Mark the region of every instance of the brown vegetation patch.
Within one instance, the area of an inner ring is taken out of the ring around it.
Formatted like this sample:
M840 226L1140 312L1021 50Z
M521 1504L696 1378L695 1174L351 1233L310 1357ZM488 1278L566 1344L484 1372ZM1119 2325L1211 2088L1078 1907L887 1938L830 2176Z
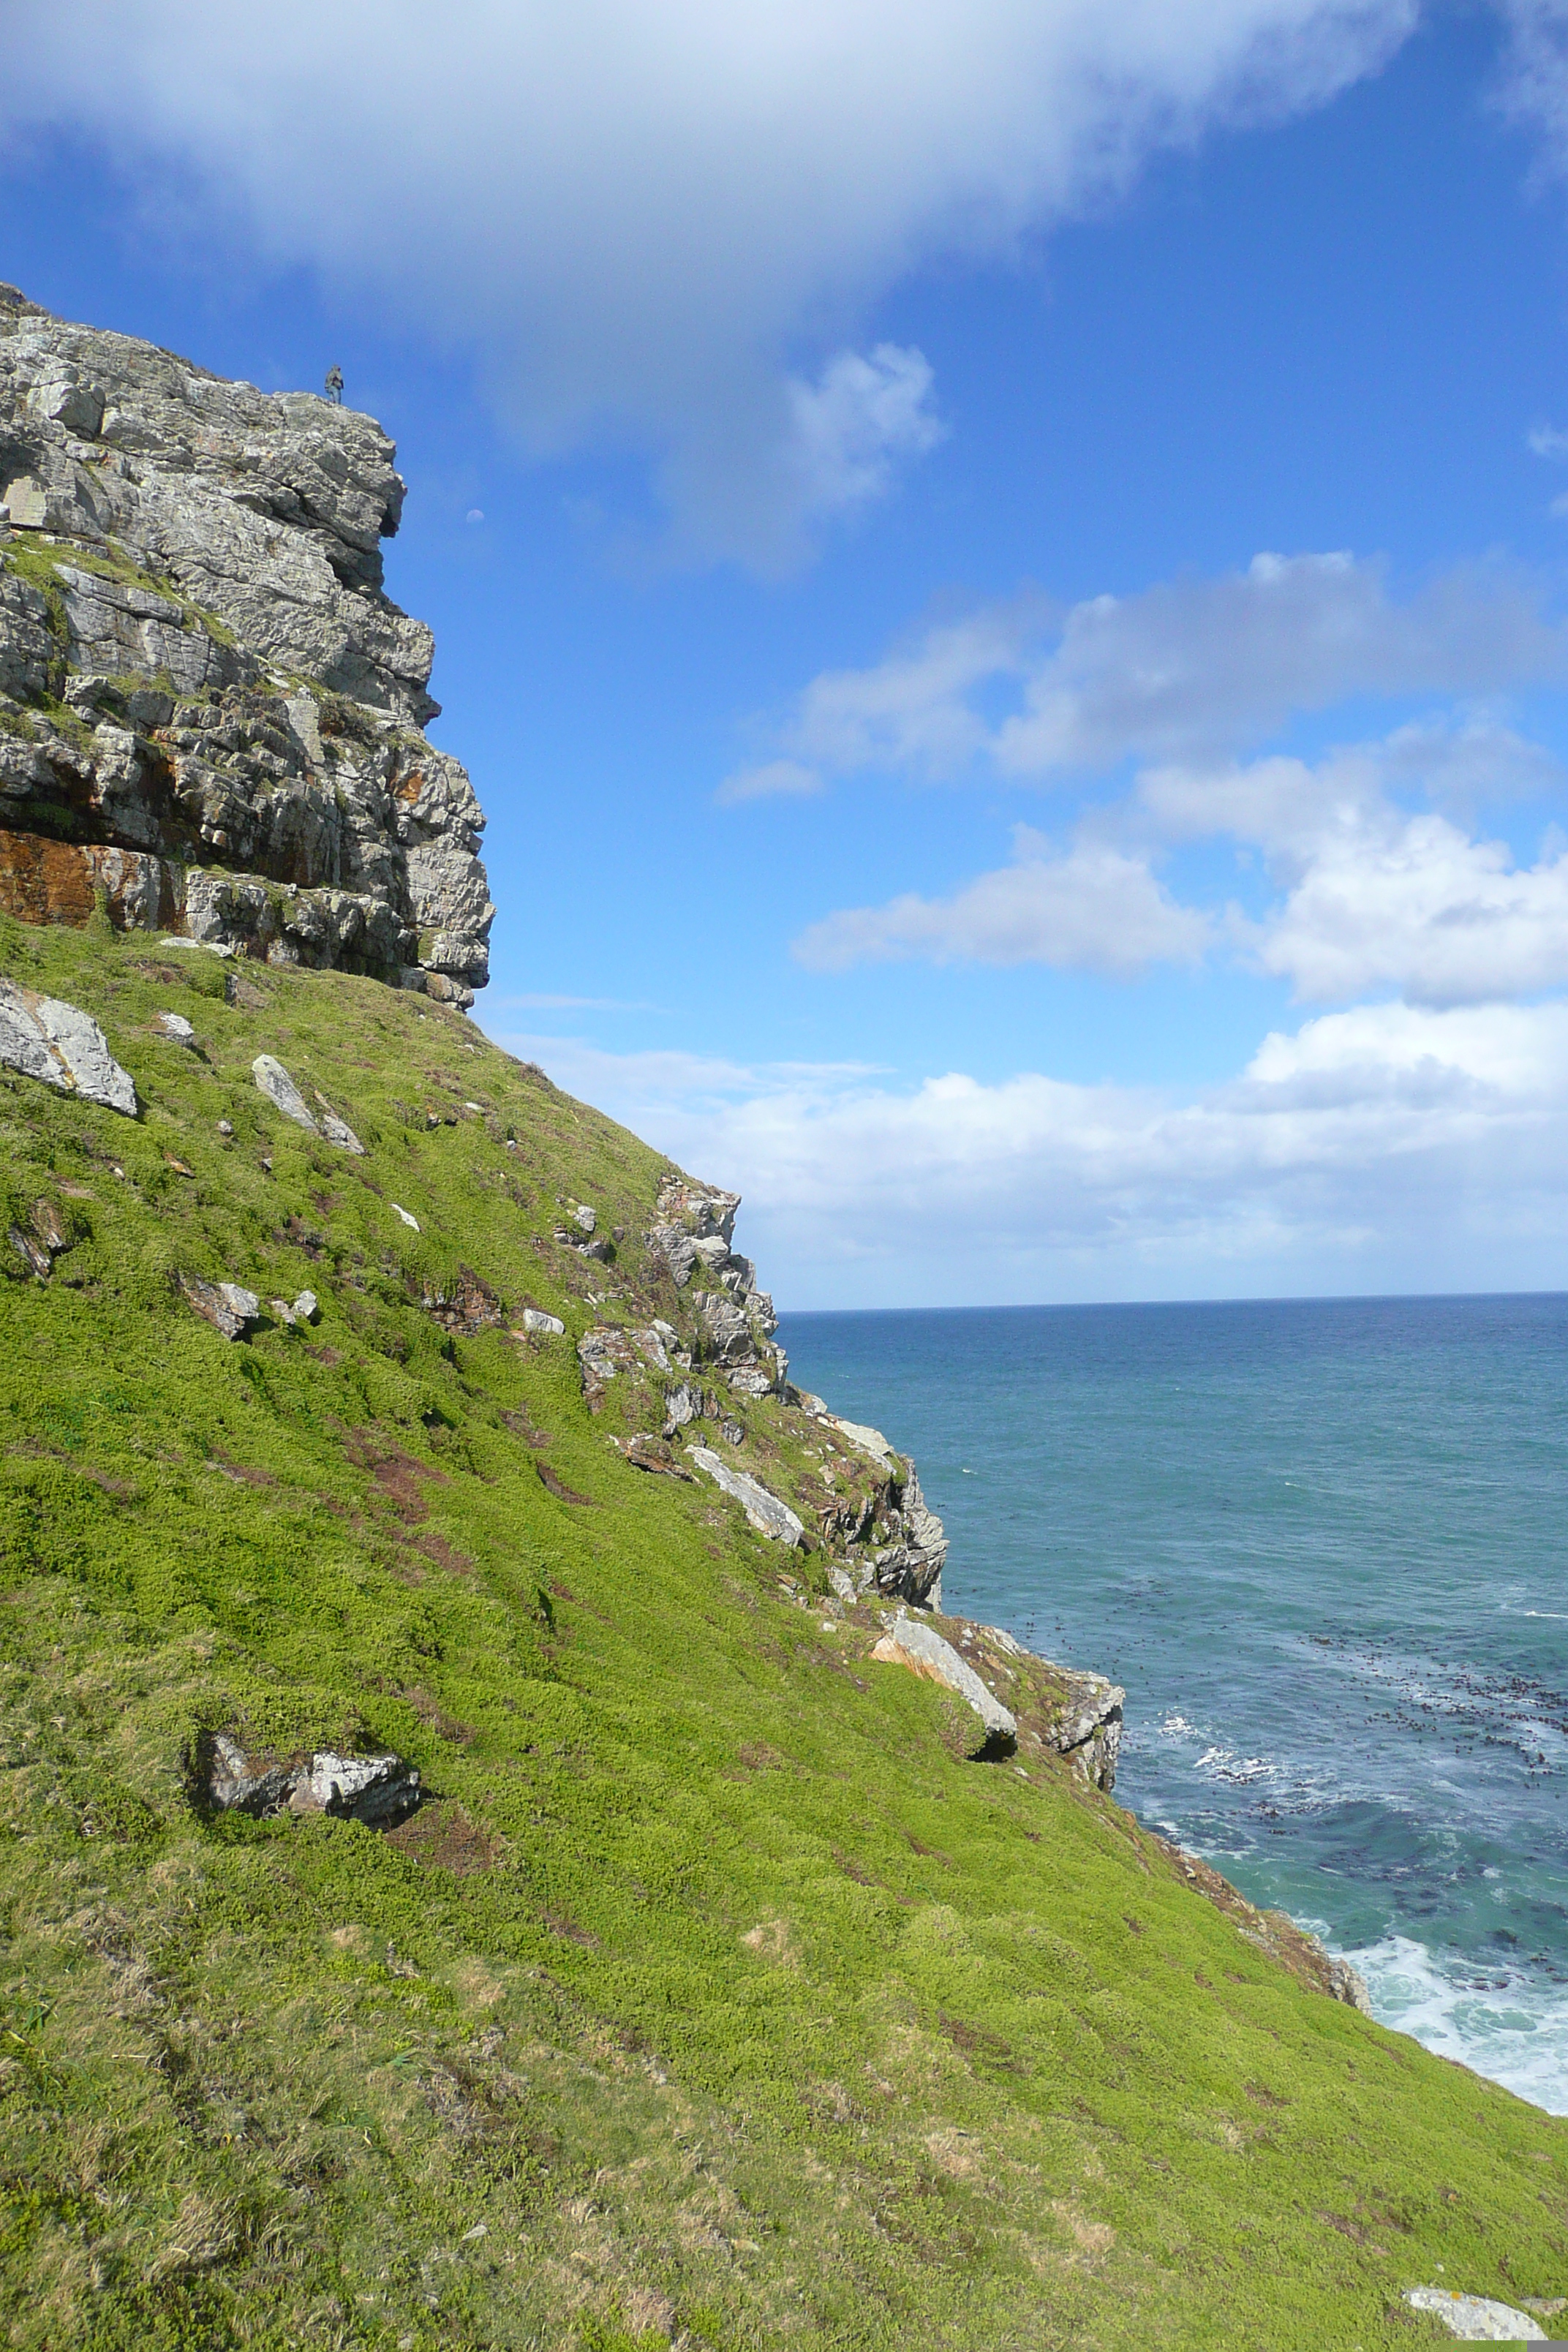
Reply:
M525 1411L502 1410L499 1416L503 1427L531 1447L540 1449L552 1442L551 1435L533 1425Z
M314 1262L325 1254L326 1243L322 1234L307 1226L292 1213L278 1229L276 1238L282 1244L299 1249Z
M570 1504L588 1507L599 1507L594 1499L581 1495L565 1485L547 1462L538 1461L534 1465L540 1480L550 1493L558 1498Z
M962 2053L1013 2074L1026 2074L1027 2067L1015 2056L1011 2044L999 2035L939 2010L937 2017L938 2029Z
M598 1949L600 1940L590 1931L583 1927L567 1914L550 1909L542 1910L541 1916L552 1934L589 1949Z
M686 1483L695 1483L694 1475L678 1462L671 1445L662 1438L641 1434L630 1440L625 1449L625 1457L633 1467L649 1473L669 1476Z
M474 1727L465 1724L447 1713L434 1698L420 1686L416 1685L403 1690L400 1696L424 1723L440 1737L464 1746L471 1744L478 1735Z
M220 1449L214 1448L208 1458L210 1465L218 1469L234 1481L264 1487L269 1487L277 1484L273 1475L261 1468L236 1462Z
M418 1295L424 1309L447 1329L454 1333L470 1337L484 1328L499 1325L503 1320L503 1309L498 1294L466 1265L438 1285L426 1280L420 1284Z
M1280 1912L1258 1910L1203 1859L1152 1832L1144 1832L1144 1843L1169 1862L1177 1874L1234 1921L1246 1940L1286 1969L1306 1989L1336 1998L1329 1955L1318 1941Z
M449 1572L459 1575L468 1575L473 1572L473 1561L437 1533L426 1532L414 1538L416 1548Z
M492 1867L501 1851L497 1838L472 1821L458 1803L441 1801L423 1808L385 1834L386 1843L420 1864L447 1870L459 1877Z
M350 1433L344 1442L344 1453L354 1466L369 1471L374 1483L401 1519L411 1525L427 1516L427 1507L419 1490L420 1480L445 1486L450 1483L447 1474L435 1466L418 1463L395 1444L367 1429Z

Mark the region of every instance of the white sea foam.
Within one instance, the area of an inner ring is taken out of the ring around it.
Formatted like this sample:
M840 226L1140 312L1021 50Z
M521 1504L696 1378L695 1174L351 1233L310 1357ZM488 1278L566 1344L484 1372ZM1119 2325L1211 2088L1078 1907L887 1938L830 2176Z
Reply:
M1382 2024L1410 2035L1431 2051L1458 2062L1552 2114L1568 2114L1568 1987L1500 1969L1489 1972L1454 1958L1440 1958L1415 1939L1394 1935L1373 1945L1342 1954L1366 1979L1374 2015Z

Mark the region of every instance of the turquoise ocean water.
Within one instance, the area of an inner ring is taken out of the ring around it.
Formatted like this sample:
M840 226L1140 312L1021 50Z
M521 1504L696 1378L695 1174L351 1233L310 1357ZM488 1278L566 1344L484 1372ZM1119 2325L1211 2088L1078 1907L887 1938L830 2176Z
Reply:
M1005 1626L1045 1654L1106 1672L1127 1686L1127 1733L1116 1795L1144 1820L1208 1857L1257 1903L1282 1906L1364 1971L1378 2017L1557 2113L1568 2109L1568 1297L1534 1297L789 1315L780 1326L795 1380L912 1453L952 1542L943 1598L952 1611Z

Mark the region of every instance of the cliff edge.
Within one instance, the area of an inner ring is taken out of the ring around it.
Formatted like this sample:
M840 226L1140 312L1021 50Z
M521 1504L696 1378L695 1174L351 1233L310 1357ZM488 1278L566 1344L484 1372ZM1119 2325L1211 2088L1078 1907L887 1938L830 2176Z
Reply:
M0 2336L16 2352L973 2352L1431 2342L1454 2310L1553 2309L1568 2278L1568 2126L1376 2025L1323 1952L1112 1801L1123 1694L943 1611L944 1535L906 1454L791 1381L770 1297L734 1237L739 1205L490 1044L462 1009L489 922L467 780L421 739L429 642L381 596L376 548L400 498L389 446L367 420L219 383L133 341L64 327L15 299L0 331L5 492L0 1066Z
M434 640L384 595L380 542L397 530L404 492L393 446L374 420L308 394L260 394L134 338L67 323L0 285L0 908L30 921L84 922L100 903L119 928L167 931L270 962L346 968L467 1003L487 977L491 905L478 845L484 821L466 772L420 732L438 709L426 692Z

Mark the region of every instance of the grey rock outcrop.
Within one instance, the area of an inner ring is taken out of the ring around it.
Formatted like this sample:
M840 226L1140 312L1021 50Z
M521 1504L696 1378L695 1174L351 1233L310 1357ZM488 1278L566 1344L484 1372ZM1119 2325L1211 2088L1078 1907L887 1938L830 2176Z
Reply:
M284 1065L273 1055L263 1054L255 1057L251 1067L256 1087L286 1118L355 1156L364 1156L364 1147L352 1128L335 1113L318 1089L316 1096L320 1118L307 1106L300 1088Z
M134 1083L110 1053L101 1028L87 1014L68 1003L37 994L0 977L0 1063L54 1088L134 1118L137 1107Z
M426 690L433 640L384 594L379 542L396 530L404 492L392 446L374 421L308 394L268 394L216 377L142 341L66 323L0 286L0 493L13 542L0 551L0 906L27 920L86 921L98 896L119 926L165 929L272 961L357 969L464 1004L488 976L489 888L477 849L484 821L466 773L419 732L437 709Z
M913 1459L896 1453L878 1431L819 1412L812 1418L874 1466L868 1485L856 1480L849 1493L837 1499L837 1483L826 1470L837 1499L819 1507L819 1530L833 1559L829 1577L846 1596L870 1592L927 1610L941 1610L941 1580L949 1545L942 1524L925 1503Z
M1490 2298L1468 2295L1445 2288L1422 2286L1405 2291L1405 2301L1414 2311L1435 2315L1456 2339L1470 2342L1549 2341L1543 2328L1527 2314Z
M312 1133L317 1132L317 1122L291 1076L278 1058L263 1053L256 1057L252 1066L254 1081L258 1088L286 1118Z
M1124 1723L1125 1690L1103 1676L1088 1671L1058 1668L1069 1688L1069 1697L1057 1722L1051 1741L1058 1752L1071 1760L1093 1784L1108 1791L1114 1786ZM993 1637L1005 1646L1011 1638L993 1628Z
M237 1340L260 1316L260 1302L257 1294L243 1286L229 1282L212 1284L204 1278L182 1272L178 1277L179 1286L190 1306L226 1339Z
M391 1827L417 1808L422 1795L419 1771L393 1752L351 1758L328 1750L283 1763L251 1758L230 1735L220 1732L203 1743L205 1753L199 1758L200 1794L214 1810L240 1811L261 1819L286 1811L300 1815L317 1813L355 1819L373 1828Z
M8 1239L12 1249L37 1280L47 1281L52 1272L55 1258L72 1248L74 1237L58 1203L46 1197L35 1202L26 1225L15 1223L8 1227Z
M869 1655L876 1661L900 1664L925 1678L938 1682L960 1696L980 1717L989 1742L1009 1747L1016 1742L1017 1727L1014 1715L990 1690L966 1659L928 1622L901 1613L873 1647Z
M693 1356L715 1367L737 1395L758 1397L785 1391L788 1359L773 1339L778 1323L771 1296L757 1287L754 1264L732 1249L733 1228L742 1196L671 1175L660 1186L655 1222L647 1235L650 1253L669 1273L679 1289L686 1289L699 1266L721 1285L718 1292L700 1288L692 1292L691 1309L695 1323Z
M803 1545L805 1532L804 1523L787 1505L748 1475L733 1470L709 1448L689 1447L689 1459L727 1495L740 1503L750 1524L760 1533L792 1549Z

